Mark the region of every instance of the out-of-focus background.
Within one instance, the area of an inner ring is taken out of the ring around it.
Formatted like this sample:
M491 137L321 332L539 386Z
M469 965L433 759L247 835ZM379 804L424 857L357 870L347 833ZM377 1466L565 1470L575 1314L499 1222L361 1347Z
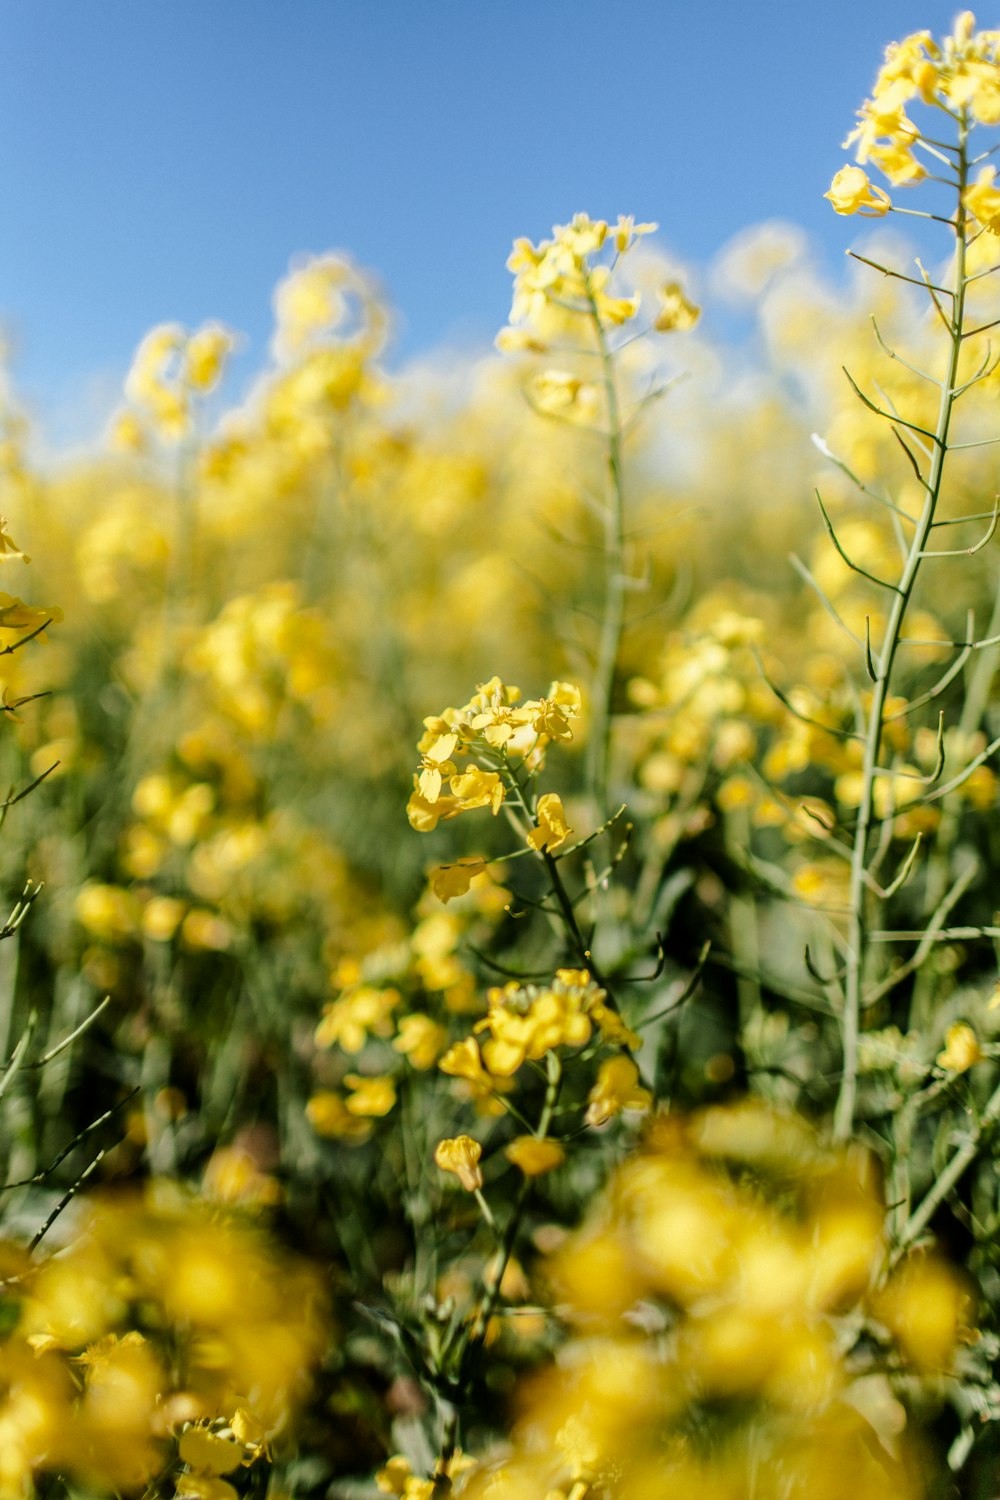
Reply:
M248 384L262 363L270 328L269 294L295 253L345 249L379 278L397 315L391 357L402 362L433 349L480 350L506 316L510 291L501 253L517 234L538 238L579 209L606 216L625 210L660 222L665 243L682 262L705 270L734 234L775 217L801 226L829 270L840 276L844 235L820 195L846 157L839 148L887 43L924 25L938 35L950 28L954 7L940 0L915 9L903 0L849 0L835 6L725 2L694 7L671 0L506 0L499 6L472 0L239 0L173 0L169 7L108 0L96 7L63 0L31 5L5 0L0 51L0 314L25 400L55 449L84 442L111 412L136 341L151 324L169 318L191 325L214 316L246 336L232 379ZM710 298L706 326L715 333L734 310Z

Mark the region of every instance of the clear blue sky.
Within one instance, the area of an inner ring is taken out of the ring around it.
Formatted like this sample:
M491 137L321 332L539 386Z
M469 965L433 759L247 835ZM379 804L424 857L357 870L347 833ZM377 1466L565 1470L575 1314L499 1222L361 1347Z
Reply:
M679 3L675 0L11 0L0 0L0 319L15 335L17 381L45 425L66 431L122 377L139 336L155 321L218 318L249 335L243 362L247 375L264 357L270 322L270 293L294 252L345 249L377 274L398 312L397 359L447 344L487 343L507 313L510 283L503 261L516 234L539 237L579 208L601 217L624 212L659 221L666 244L686 260L703 264L736 231L771 217L793 220L814 237L831 266L842 254L851 228L820 197L845 156L839 148L889 41L924 26L948 31L956 6L884 0Z

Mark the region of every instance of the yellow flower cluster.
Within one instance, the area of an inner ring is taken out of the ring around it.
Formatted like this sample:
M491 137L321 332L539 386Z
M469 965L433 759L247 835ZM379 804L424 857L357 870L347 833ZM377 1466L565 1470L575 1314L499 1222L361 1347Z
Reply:
M550 985L510 983L487 992L488 1014L474 1026L474 1033L489 1033L481 1048L474 1035L454 1044L440 1060L439 1067L446 1073L465 1080L481 1095L492 1092L498 1083L513 1076L526 1061L539 1061L548 1052L561 1047L581 1047L590 1040L596 1025L603 1043L637 1049L642 1043L608 1004L605 990L596 984L587 970L559 969ZM602 1095L618 1097L622 1092L605 1079L598 1085ZM647 1107L649 1095L639 1104L607 1108L600 1118L609 1118L623 1107ZM637 1075L632 1077L626 1093L632 1096Z
M535 245L528 238L517 239L507 265L516 278L509 324L497 336L496 345L503 352L541 354L561 349L567 365L539 370L526 390L531 406L541 414L594 427L602 415L612 416L606 408L607 391L580 362L579 353L610 355L609 340L616 330L637 320L643 296L636 289L624 295L614 286L621 261L645 235L653 233L659 226L620 216L615 226L578 212L569 224L553 226L552 238ZM665 333L690 330L697 324L701 310L688 299L679 281L667 280L656 288L657 307L646 331Z
M461 709L447 708L439 715L424 718L425 732L417 746L422 758L407 807L408 820L418 832L432 831L438 823L470 810L488 807L495 815L508 792L501 771L513 757L534 770L542 765L546 748L552 741L567 742L573 737L572 723L582 711L580 689L566 682L553 682L546 697L521 702L521 691L493 676ZM548 830L547 839L557 836Z
M844 142L845 148L855 145L858 163L872 162L894 186L909 186L925 178L928 170L913 150L922 140L922 132L905 111L914 100L960 118L965 124L996 125L1000 122L1000 32L992 30L975 31L975 15L967 10L958 16L953 33L937 43L925 29L889 46L871 96L858 112L858 124ZM893 207L887 193L871 183L861 167L847 167L838 172L826 196L838 213L882 216ZM965 193L964 204L981 224L1000 233L1000 206L993 184L994 168L984 166L976 183Z
M160 1188L152 1190L148 1202L100 1199L89 1205L85 1223L67 1246L38 1265L8 1245L2 1254L12 1330L0 1350L0 1496L20 1500L43 1473L65 1473L89 1490L133 1490L171 1471L179 1494L197 1500L235 1500L236 1489L220 1477L255 1462L282 1433L305 1390L327 1334L324 1301L317 1278L303 1268L280 1258L246 1225Z
M839 1495L846 1475L858 1500L921 1493L919 1466L901 1438L907 1416L888 1374L902 1359L910 1370L947 1370L962 1328L965 1293L955 1278L935 1261L917 1255L885 1279L882 1207L867 1159L826 1150L803 1123L750 1102L730 1108L716 1107L688 1120L660 1117L641 1152L622 1167L584 1225L556 1255L550 1271L561 1308L579 1330L548 1374L536 1377L525 1394L513 1451L475 1475L464 1493L475 1500L583 1500L586 1496L757 1495L769 1500L793 1494Z
M655 232L656 224L635 224L631 219L621 218L611 232L606 221L590 219L585 213L576 214L570 224L554 226L552 238L535 245L525 237L516 241L507 265L516 277L510 321L513 326L524 323L537 339L551 323L552 309L595 317L612 327L633 319L639 311L639 297L619 298L609 294L611 268L594 260L608 242L613 245L617 256L626 253L640 236ZM501 334L500 341L503 348L517 347L524 340Z
M210 322L191 334L176 323L157 325L147 334L136 353L125 384L125 392L140 414L138 422L134 413L125 412L117 418L112 437L120 448L141 447L143 439L142 419L150 421L156 434L173 442L186 433L190 425L192 397L208 394L221 379L225 362L233 347L233 336L220 325Z

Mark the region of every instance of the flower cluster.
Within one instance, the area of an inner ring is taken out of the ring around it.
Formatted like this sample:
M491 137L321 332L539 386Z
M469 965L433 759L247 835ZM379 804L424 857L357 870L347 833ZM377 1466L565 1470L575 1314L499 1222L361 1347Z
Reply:
M192 399L209 393L218 383L234 343L232 334L219 324L209 323L192 333L177 324L170 323L157 326L148 333L137 351L125 385L125 392L134 408L122 412L116 420L113 436L117 445L123 449L141 447L143 442L143 422L149 423L158 435L173 442L186 433L190 425Z
M884 1271L883 1210L868 1159L829 1151L799 1120L749 1104L706 1111L687 1120L658 1117L641 1152L622 1167L583 1225L555 1256L549 1272L562 1312L578 1329L553 1366L524 1389L514 1449L474 1475L463 1493L499 1500L664 1494L759 1494L769 1500L795 1493L840 1494L845 1474L859 1498L919 1494L919 1466L905 1439L906 1413L889 1372L948 1369L965 1322L967 1294L955 1277L931 1257L915 1256L887 1277Z
M303 1267L281 1258L249 1227L159 1187L146 1202L100 1199L89 1205L85 1224L65 1248L37 1265L9 1245L3 1250L6 1310L12 1330L0 1351L2 1369L0 1493L11 1498L25 1494L42 1473L65 1472L90 1489L132 1490L171 1472L178 1494L197 1500L235 1500L237 1490L221 1476L253 1464L281 1440L327 1335L324 1301L317 1278Z
M968 10L958 15L953 33L937 43L928 31L919 31L888 47L870 99L859 109L857 125L844 142L845 147L855 146L857 163L873 163L894 186L911 186L926 177L928 168L915 153L915 147L928 146L929 153L948 163L907 114L907 106L914 102L934 107L968 124L997 125L1000 121L1000 32L993 30L976 31L974 14ZM837 213L883 216L892 206L889 195L871 183L861 167L847 167L839 171L827 196ZM1000 224L998 196L993 186L995 169L986 165L964 196L965 207L985 228Z
M421 760L407 808L409 822L420 832L432 831L438 823L467 811L489 807L494 816L499 810L511 785L504 773L512 760L534 772L541 768L548 744L572 740L572 724L582 711L580 689L566 682L553 682L546 697L521 702L521 691L493 676L461 709L445 708L441 714L425 718L425 732L418 743ZM557 838L554 803L546 807L543 838L549 845Z
M513 1075L527 1060L538 1061L554 1047L580 1047L590 1040L594 1023L598 1025L605 1040L619 1041L624 1030L619 1017L606 1003L606 995L586 970L560 969L551 984L543 986L513 982L488 991L488 1014L473 1030L490 1034L480 1049L487 1072L501 1078ZM448 1056L439 1065L448 1072ZM638 1046L638 1039L630 1035L630 1039Z

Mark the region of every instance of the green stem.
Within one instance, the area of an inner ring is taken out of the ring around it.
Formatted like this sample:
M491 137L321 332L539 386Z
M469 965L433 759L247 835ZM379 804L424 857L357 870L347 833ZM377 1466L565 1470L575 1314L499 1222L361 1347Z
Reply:
M867 722L862 774L862 792L851 859L845 985L842 1023L843 1074L834 1116L834 1135L839 1140L847 1140L853 1133L857 1093L858 1048L867 944L868 868L869 840L874 821L874 792L882 742L891 676L904 620L931 532L940 496L958 378L966 287L966 215L962 200L967 176L966 125L962 122L959 138L959 196L954 228L956 238L948 367L942 386L938 416L933 439L934 446L924 502L892 604L881 650L877 659Z
M609 347L596 300L588 282L587 294L600 357L608 421L607 460L610 483L610 503L604 507L604 551L605 573L602 625L592 683L592 724L587 750L587 783L600 819L607 813L611 726L615 678L624 626L625 602L624 554L625 548L625 500L620 407L612 352Z
M520 1186L513 1208L502 1233L499 1247L486 1280L478 1308L457 1351L452 1382L453 1388L459 1393L468 1375L470 1360L481 1347L492 1315L500 1295L501 1284L520 1230L531 1187L531 1178L525 1177ZM547 1139L562 1082L562 1068L558 1055L551 1049L546 1055L547 1084L539 1119L534 1135L537 1140ZM459 1426L456 1409L452 1403L449 1408L435 1470L434 1497L445 1494L450 1486L445 1471L457 1445L459 1434Z
M918 1206L910 1215L892 1251L889 1264L895 1266L927 1226L936 1209L953 1189L975 1159L980 1150L984 1134L1000 1120L1000 1084L993 1091L975 1128L962 1146L957 1150Z

